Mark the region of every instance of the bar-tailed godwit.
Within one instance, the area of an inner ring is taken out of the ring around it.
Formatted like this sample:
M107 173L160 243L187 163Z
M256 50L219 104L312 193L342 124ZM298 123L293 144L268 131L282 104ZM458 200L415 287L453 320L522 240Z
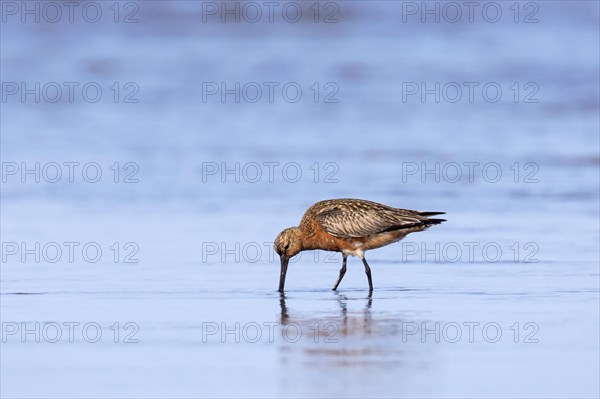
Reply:
M423 212L396 208L370 201L355 199L335 199L317 202L307 209L300 222L299 226L285 229L278 235L274 243L274 247L281 260L281 268L279 286L279 292L283 293L288 265L290 258L302 251L319 249L329 251L341 252L343 256L342 267L332 290L336 290L345 274L348 255L358 256L363 262L369 285L369 292L373 290L371 270L365 258L365 251L381 247L400 240L410 233L424 230L433 225L441 223L446 219L430 219L429 216L444 214L444 212Z

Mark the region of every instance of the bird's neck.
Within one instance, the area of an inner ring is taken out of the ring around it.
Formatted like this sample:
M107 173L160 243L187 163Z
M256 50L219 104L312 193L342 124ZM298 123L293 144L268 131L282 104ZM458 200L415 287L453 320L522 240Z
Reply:
M300 245L300 251L310 250L315 249L313 241L310 232L303 228L303 226L299 226L294 228L295 233L295 237L297 241Z
M337 250L337 248L332 241L331 243L328 237L320 237L320 231L316 230L309 225L305 226L301 225L298 230L299 230L298 239L301 243L302 251L309 250L323 249L326 250Z

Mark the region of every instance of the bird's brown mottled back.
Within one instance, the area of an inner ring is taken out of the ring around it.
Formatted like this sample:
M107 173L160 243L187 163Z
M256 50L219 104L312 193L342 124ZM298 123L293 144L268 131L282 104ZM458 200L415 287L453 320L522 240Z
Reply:
M443 219L429 219L423 214L440 214L436 212L424 213L412 210L400 209L370 201L354 199L337 199L318 202L310 207L305 213L300 223L300 228L309 230L313 225L313 221L317 222L320 227L328 233L338 238L355 238L369 236L387 231L405 228L419 227L421 226L425 228L429 225L444 221Z

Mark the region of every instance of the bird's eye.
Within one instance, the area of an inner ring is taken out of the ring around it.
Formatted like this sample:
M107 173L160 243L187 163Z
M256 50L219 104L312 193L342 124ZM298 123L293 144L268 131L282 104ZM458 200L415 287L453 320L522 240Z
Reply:
M288 244L290 243L286 244L285 249L286 252L289 248L290 244Z

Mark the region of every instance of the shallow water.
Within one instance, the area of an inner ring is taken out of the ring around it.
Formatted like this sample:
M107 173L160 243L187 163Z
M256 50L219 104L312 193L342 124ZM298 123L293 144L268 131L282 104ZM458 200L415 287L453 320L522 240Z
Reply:
M105 17L99 22L22 23L10 14L2 25L2 82L62 82L97 83L104 91L98 103L62 97L57 103L14 95L2 100L1 137L2 174L0 304L2 325L0 394L8 397L599 397L599 270L598 5L593 2L538 2L537 23L514 23L511 6L502 2L504 17L498 22L438 23L403 14L409 2L337 2L336 23L299 22L221 23L210 16L203 24L202 2L138 2L137 23L114 23L108 3L100 3ZM365 198L409 209L446 211L448 222L368 254L376 291L369 297L361 261L349 258L348 272L337 293L330 290L340 268L340 255L309 251L291 263L283 299L276 291L279 267L271 242L282 228L297 224L305 208L317 200L340 197ZM255 103L211 96L203 102L203 83L296 82L304 91L299 102L264 98ZM453 103L449 95L403 98L408 83L435 87L435 83L469 82L494 83L503 89L503 97L493 104L481 96ZM39 162L39 177L21 172ZM534 9L521 2L520 20ZM112 83L120 84L119 101L114 102ZM137 87L136 103L122 102ZM322 102L336 88L337 103ZM536 102L524 102L537 86ZM52 184L57 163L63 176ZM133 10L122 3L120 19ZM518 102L514 102L515 82L519 84Z

